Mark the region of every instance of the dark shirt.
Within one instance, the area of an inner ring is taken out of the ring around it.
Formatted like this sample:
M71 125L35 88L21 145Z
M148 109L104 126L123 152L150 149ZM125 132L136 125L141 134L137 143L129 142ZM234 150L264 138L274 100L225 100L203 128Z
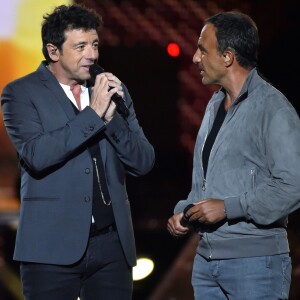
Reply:
M205 142L205 143L202 154L203 169L204 173L204 177L206 177L208 162L210 154L212 148L217 135L221 127L226 116L227 112L225 109L225 98L221 103L219 108L215 119L211 130Z

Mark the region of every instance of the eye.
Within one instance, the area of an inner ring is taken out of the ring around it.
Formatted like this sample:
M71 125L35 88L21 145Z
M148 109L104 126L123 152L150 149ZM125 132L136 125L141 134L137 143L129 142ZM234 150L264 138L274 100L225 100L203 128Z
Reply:
M82 50L86 47L83 45L79 45L77 48L77 49Z
M85 44L79 44L75 46L75 50L79 51L83 51L85 48Z

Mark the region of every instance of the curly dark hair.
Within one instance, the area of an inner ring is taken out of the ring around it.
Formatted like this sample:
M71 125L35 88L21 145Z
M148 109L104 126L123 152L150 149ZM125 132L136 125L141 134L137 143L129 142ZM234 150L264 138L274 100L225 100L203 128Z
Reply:
M76 29L82 29L86 31L93 29L98 31L102 28L103 22L102 18L95 10L91 9L79 4L72 5L62 5L55 8L53 12L49 14L45 14L43 17L44 21L43 21L41 30L42 40L43 45L42 50L44 57L49 63L51 60L48 54L47 48L47 44L51 43L61 50L62 46L65 41L65 32L69 30Z

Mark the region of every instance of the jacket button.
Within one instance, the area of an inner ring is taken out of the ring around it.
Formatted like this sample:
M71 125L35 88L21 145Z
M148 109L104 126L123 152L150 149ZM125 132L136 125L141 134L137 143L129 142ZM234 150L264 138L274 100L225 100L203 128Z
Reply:
M90 197L88 196L87 195L84 199L85 202L89 202L90 201Z

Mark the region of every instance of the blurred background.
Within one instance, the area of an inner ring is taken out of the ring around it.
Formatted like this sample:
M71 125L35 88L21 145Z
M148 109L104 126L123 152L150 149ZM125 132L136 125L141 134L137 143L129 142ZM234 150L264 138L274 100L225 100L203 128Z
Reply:
M146 279L134 281L134 289L133 300L193 300L190 282L191 270L195 249L198 239L194 233L178 241L169 236L166 229L167 219L171 216L175 204L181 199L185 199L190 189L193 151L196 136L208 100L215 88L202 86L198 68L192 64L192 57L196 48L199 35L205 18L223 10L239 10L250 15L258 25L261 41L259 60L260 72L288 97L299 113L300 105L297 93L300 83L298 72L300 65L298 56L300 52L298 39L300 35L296 1L286 0L126 0L82 0L77 2L95 9L102 14L104 21L104 28L101 34L100 63L105 70L113 72L126 84L133 99L140 123L156 151L156 165L148 175L140 178L128 178L128 192L132 207L138 257L146 256L154 261L154 269ZM35 70L43 59L41 51L40 30L43 15L58 5L72 3L72 1L41 0L3 0L4 4L0 11L0 91L9 81ZM20 285L18 264L12 261L15 234L18 223L19 195L19 182L16 155L6 134L1 115L0 128L0 300L15 300L22 299ZM299 212L295 211L289 218L289 237L293 267L293 274L290 300L300 300L300 257Z

